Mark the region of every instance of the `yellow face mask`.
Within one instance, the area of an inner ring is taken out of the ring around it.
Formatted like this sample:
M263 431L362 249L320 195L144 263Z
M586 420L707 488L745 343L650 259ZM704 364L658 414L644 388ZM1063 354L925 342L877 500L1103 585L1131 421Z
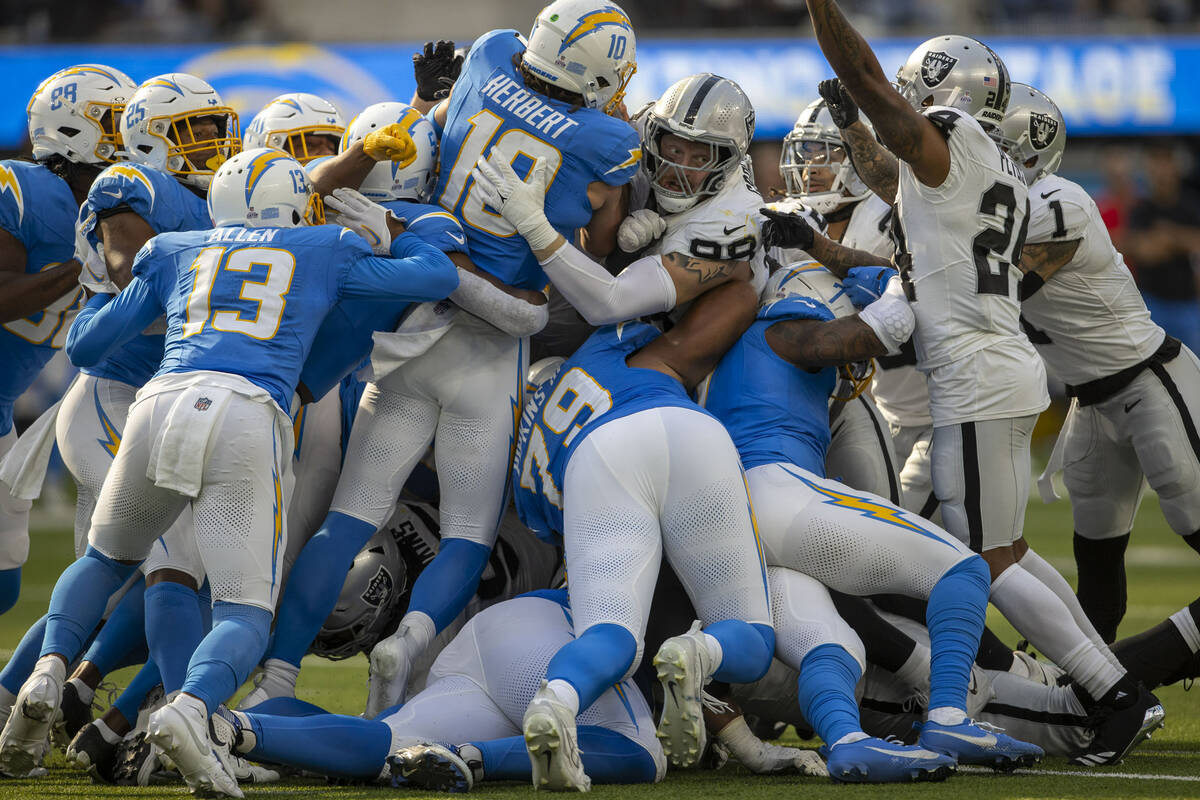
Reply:
M168 147L168 164L175 175L213 174L225 161L242 150L237 114L230 107L215 107L154 119L149 126L150 133L164 140ZM214 136L201 129L212 123L204 123L210 118L223 119L225 130L221 131L219 122ZM170 166L175 157L180 157L176 166Z
M304 214L304 218L308 225L315 226L326 224L323 201L318 193L312 192Z

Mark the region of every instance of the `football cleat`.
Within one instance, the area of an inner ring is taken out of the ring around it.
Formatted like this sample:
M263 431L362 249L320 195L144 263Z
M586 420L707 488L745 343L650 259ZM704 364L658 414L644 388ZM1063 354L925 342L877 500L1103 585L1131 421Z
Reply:
M1019 767L1032 766L1044 756L1044 751L1036 745L1024 742L1004 734L1000 728L990 724L967 719L956 725L943 725L928 720L922 725L918 745L923 748L951 756L960 764L988 766L998 771L1011 771Z
M145 732L140 731L120 741L117 747L113 772L113 782L118 785L127 786L148 786L178 780L177 773L167 771L159 758L160 752L147 738Z
M72 742L78 733L93 720L92 705L82 700L74 683L68 681L63 686L59 718L54 727L55 735L67 743Z
M563 791L576 790L583 792L590 791L591 781L584 770L577 740L575 715L557 698L544 680L526 710L523 719L523 733L532 768L533 788Z
M457 748L444 746L434 743L423 743L399 749L386 759L391 785L398 788L413 788L454 793L462 793L470 791L474 784L474 774L472 768L461 756Z
M369 658L370 663L368 697L365 714L368 719L373 719L383 711L404 701L408 682L412 670L413 660L406 638L407 628L402 624L394 634L380 641L371 651Z
M240 798L244 796L233 776L228 753L210 740L205 720L172 703L155 712L150 719L147 740L162 750L178 768L193 793L203 797L226 796Z
M885 740L872 737L849 743L844 743L830 749L827 764L829 775L835 782L860 783L884 783L930 781L943 781L955 771L956 763L953 757L916 746L908 746L897 741Z
M66 751L66 757L69 763L78 768L87 771L96 781L110 784L114 782L114 772L119 744L107 742L94 721L84 725L73 738Z
M1153 731L1163 726L1165 711L1159 700L1140 683L1137 700L1125 708L1113 710L1102 709L1097 722L1092 726L1094 737L1090 747L1070 759L1071 763L1082 766L1110 765L1119 762L1135 747L1150 736Z
M697 764L706 747L707 737L703 714L703 687L711 673L710 656L697 620L687 633L667 639L660 648L652 662L664 694L664 707L657 731L665 754L673 766L688 767Z
M59 672L51 668L41 669L42 661L22 687L14 705L14 709L0 736L0 772L15 777L27 776L37 767L45 750L47 737L57 716L62 694L62 679Z

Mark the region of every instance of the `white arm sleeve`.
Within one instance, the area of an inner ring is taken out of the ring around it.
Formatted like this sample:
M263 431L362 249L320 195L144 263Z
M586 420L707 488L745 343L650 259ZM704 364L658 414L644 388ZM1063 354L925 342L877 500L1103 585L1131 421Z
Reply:
M597 326L625 321L649 314L667 311L674 307L676 298L674 282L657 255L643 258L631 264L617 276L612 275L582 252L567 243L560 247L541 264L547 275L559 291L590 325Z
M459 281L458 288L448 296L456 305L493 325L510 336L522 338L536 334L546 325L549 317L549 304L535 305L510 295L477 275L459 268L458 273Z
M860 311L859 316L874 332L884 346L888 348L888 355L898 354L901 345L910 338L915 327L915 317L904 294L902 283L898 277L892 277L881 297Z

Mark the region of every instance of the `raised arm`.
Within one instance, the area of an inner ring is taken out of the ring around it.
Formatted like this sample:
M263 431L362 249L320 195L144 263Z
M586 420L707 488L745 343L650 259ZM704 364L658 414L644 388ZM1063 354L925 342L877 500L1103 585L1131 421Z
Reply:
M949 146L934 124L920 114L895 90L866 41L849 23L834 0L809 0L808 7L819 46L836 74L842 81L850 95L871 121L884 145L894 154L911 165L917 178L927 186L940 186L950 171Z
M1058 269L1070 262L1074 256L1082 240L1077 239L1072 241L1038 243L1024 245L1018 266L1024 275L1020 282L1019 296L1022 301L1035 294Z
M855 172L874 193L890 205L894 203L898 185L898 162L895 156L880 145L869 127L860 119L857 105L846 90L839 78L821 81L818 88L834 123L838 128Z
M850 268L865 266L890 266L891 260L864 250L848 247L832 240L815 230L803 214L783 212L765 206L759 211L766 219L762 227L764 246L771 248L777 247L803 250L840 278L845 278Z
M454 41L425 42L422 52L412 54L413 68L416 85L410 104L420 112L425 115L441 101L449 97L454 83L461 71L464 57L455 53Z
M155 231L146 220L137 213L127 209L100 216L97 225L97 236L104 246L104 258L110 279L119 288L123 289L132 279L132 267L139 250L155 235Z
M417 157L417 149L409 134L401 124L393 123L370 133L338 155L326 159L314 167L310 176L315 190L322 196L332 193L335 189L345 187L357 189L377 162L389 160L397 162L400 167L407 167Z

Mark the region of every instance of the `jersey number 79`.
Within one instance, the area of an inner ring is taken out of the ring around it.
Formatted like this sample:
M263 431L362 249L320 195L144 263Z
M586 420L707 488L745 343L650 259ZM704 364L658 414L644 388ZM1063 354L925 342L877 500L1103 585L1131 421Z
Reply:
M535 470L540 478L541 493L555 507L562 509L561 489L554 482L550 469L550 457L543 426L549 433L562 438L561 447L567 448L586 423L610 410L613 404L611 394L582 369L577 367L567 371L543 405L540 421L532 426L521 467L520 487L537 494L538 488L534 475Z

